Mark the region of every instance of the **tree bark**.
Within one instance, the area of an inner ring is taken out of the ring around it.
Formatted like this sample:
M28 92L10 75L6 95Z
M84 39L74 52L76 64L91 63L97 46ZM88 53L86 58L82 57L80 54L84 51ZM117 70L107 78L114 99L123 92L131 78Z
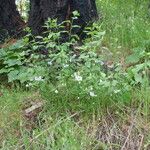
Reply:
M80 26L80 28L75 28L74 31L75 34L79 35L79 36L81 39L85 37L85 34L83 32L85 26L94 21L97 20L98 17L96 4L95 0L71 0L71 10L72 12L77 10L78 11L80 15L78 19L76 20L75 20L74 24Z
M2 31L4 34L5 30L8 34L10 36L18 34L18 33L22 28L24 25L24 23L18 11L17 10L15 2L15 0L0 0L0 27L1 33L0 31L0 36L2 36Z
M82 27L81 28L77 30L75 30L76 33L80 33L82 28L90 22L94 20L98 17L97 12L95 0L30 0L30 5L29 24L30 28L31 26L32 32L35 35L41 34L43 31L43 27L45 20L46 22L48 18L52 18L53 19L57 18L58 23L60 23L68 19L68 15L69 17L71 13L72 12L76 10L80 13L80 16L76 22L74 23Z

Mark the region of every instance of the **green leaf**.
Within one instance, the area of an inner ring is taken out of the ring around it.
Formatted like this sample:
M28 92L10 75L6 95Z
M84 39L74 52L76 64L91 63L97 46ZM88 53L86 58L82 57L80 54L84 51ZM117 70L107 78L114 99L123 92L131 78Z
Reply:
M4 61L4 64L8 65L9 67L17 65L22 65L22 62L19 60L14 59L10 59L6 61Z
M136 73L134 76L136 82L138 83L142 83L142 76L140 74Z
M18 77L19 71L17 70L13 70L15 71L10 71L12 72L8 73L8 82L11 82L18 79Z
M136 63L140 61L140 57L139 53L135 53L127 57L126 62L129 63Z
M3 68L0 70L0 74L7 73L8 73L14 69L15 68Z

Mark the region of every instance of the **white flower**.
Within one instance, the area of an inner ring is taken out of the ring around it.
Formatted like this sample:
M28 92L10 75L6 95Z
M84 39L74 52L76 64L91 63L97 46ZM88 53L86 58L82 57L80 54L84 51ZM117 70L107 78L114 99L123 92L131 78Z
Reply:
M63 67L66 68L70 66L68 64L64 64Z
M29 84L26 84L26 87L29 87Z
M76 81L81 82L82 80L82 75L81 77L79 71L77 74L75 71L74 76Z
M102 83L104 81L100 79L100 83Z
M122 90L114 90L115 95L116 94L120 92Z
M26 84L26 87L28 87L32 86L32 83L28 83L30 84Z
M90 91L90 93L89 93L91 97L96 97L97 95L93 92L95 91Z
M80 98L81 97L76 98L79 100Z
M26 87L29 87L29 84L26 84Z
M56 95L58 92L58 90L55 90Z
M49 60L48 65L52 65L52 62L50 61Z
M90 90L92 91L93 90L93 86L90 86Z
M39 77L35 77L34 80L37 81L43 81L42 77L40 75Z
M63 83L60 85L65 86L66 86L66 83Z

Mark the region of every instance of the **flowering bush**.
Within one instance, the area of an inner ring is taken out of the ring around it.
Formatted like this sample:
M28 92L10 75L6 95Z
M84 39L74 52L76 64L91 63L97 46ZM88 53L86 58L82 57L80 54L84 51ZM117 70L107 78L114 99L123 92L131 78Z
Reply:
M63 25L58 26L56 20L48 20L46 26L49 30L44 37L41 36L33 37L28 29L29 34L15 44L11 47L6 49L2 49L0 55L0 60L4 63L0 71L1 74L7 74L9 82L13 82L20 81L27 88L40 88L43 92L47 86L49 89L49 94L54 95L56 97L62 94L66 97L70 96L79 99L92 99L99 99L102 95L106 95L110 97L113 97L128 93L131 89L131 84L132 76L121 69L121 64L115 63L109 66L102 53L98 53L97 51L106 50L101 44L105 34L98 25L94 24L92 28L88 27L88 38L83 41L83 45L78 45L78 39L77 35L71 35L71 31L65 31L69 36L70 41L63 43L59 43L60 36L65 32L58 29ZM104 54L110 57L111 53L107 54ZM31 36L33 40L30 42Z

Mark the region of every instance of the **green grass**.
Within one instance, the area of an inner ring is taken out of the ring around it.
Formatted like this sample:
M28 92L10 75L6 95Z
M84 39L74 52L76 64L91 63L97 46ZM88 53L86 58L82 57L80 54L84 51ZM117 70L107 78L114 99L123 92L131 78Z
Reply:
M12 91L6 90L2 90L3 96L0 97L0 132L1 136L0 141L2 150L10 149L8 150L21 149L36 149L34 150L48 149L59 150L57 149L66 150L79 150L108 149L120 149L124 146L129 149L130 146L137 147L141 146L141 149L149 147L150 133L149 123L150 123L149 117L150 113L149 109L150 99L150 95L148 91L136 91L132 96L132 101L130 105L121 105L115 103L105 109L103 108L95 108L91 113L81 108L85 108L85 104L81 102L75 102L69 107L56 102L52 102L53 96L48 98L40 95L39 92L30 91L22 91L18 90ZM27 119L24 115L24 108L29 102L39 100L44 102L44 106L41 111L37 113L37 120ZM80 110L73 111L74 105L79 105L81 106ZM60 111L59 108L60 108L64 109L64 111ZM139 143L142 139L142 145ZM87 101L84 103L88 103Z
M85 123L83 121L83 129L80 125L82 122L82 120L78 120L78 118L82 112L69 112L64 111L63 114L58 113L56 108L54 112L53 106L45 107L42 112L38 114L37 122L33 122L32 119L28 119L23 115L24 109L22 108L26 105L26 101L36 101L40 96L39 94L32 92L14 91L2 90L3 96L0 97L0 127L1 131L0 146L1 149L18 149L22 148L29 149L34 149L38 150L43 149L62 149L66 150L73 149L71 150L81 149L85 149L92 144L92 140L84 128ZM48 102L45 102L47 106ZM88 129L88 125L86 128Z
M89 97L77 99L77 97L73 96L69 90L62 90L57 94L53 94L50 92L49 85L42 87L42 90L36 89L32 89L28 90L8 88L1 87L0 92L0 149L5 150L23 149L28 150L40 150L44 149L49 150L108 150L133 149L146 150L150 149L150 105L150 101L149 86L145 89L141 89L138 87L133 87L131 93L125 93L112 97L104 92L99 93L98 97L91 99ZM131 52L133 48L138 47L144 48L145 46L149 51L150 25L150 19L148 13L148 0L143 1L137 0L126 0L123 4L123 0L97 0L99 10L102 14L101 26L101 30L106 32L103 42L103 46L105 46L115 53L119 52L123 55ZM24 110L29 107L31 102L36 102L39 101L45 103L41 110L35 113L28 117L25 117Z
M148 41L149 41L150 33L150 15L148 9L148 7L149 1L147 0L144 1L128 0L124 2L121 0L114 0L116 1L111 0L99 1L101 0L98 1L98 6L101 11L102 17L102 30L106 30L106 35L105 39L106 45L110 47L110 49L114 51L115 52L118 50L125 53L130 52L133 48L138 47L144 47L147 40Z

